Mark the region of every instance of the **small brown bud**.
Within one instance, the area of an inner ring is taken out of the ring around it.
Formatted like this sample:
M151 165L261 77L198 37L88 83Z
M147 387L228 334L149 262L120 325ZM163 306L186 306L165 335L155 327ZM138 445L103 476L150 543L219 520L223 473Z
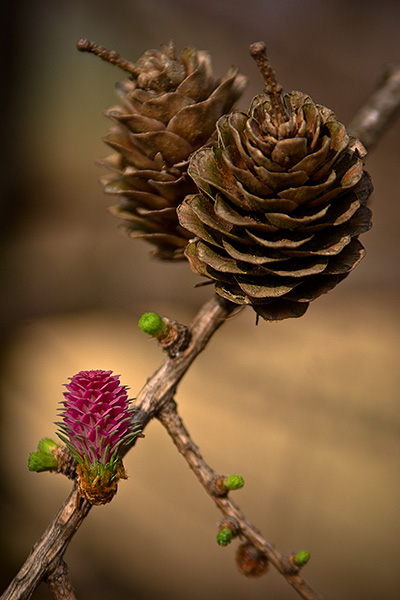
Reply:
M290 574L294 574L298 573L303 566L309 561L310 555L308 551L302 550L296 553L294 552L287 553L283 555L282 561L282 565L285 572Z
M179 358L190 343L191 335L188 327L175 321L171 321L164 317L164 321L166 324L166 328L165 335L157 339L163 349L171 359Z
M268 568L268 559L266 555L249 542L245 542L239 546L236 556L236 563L239 570L243 575L250 577L255 577L260 576L266 572Z
M211 485L212 489L212 493L217 496L226 496L228 492L229 491L225 485L225 481L226 477L225 475L218 475L213 480Z

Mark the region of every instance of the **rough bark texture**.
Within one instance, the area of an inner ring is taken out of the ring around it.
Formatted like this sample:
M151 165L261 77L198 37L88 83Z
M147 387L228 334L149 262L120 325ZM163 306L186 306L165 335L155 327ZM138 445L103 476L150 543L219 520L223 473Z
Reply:
M61 566L64 554L69 542L89 512L92 505L81 498L75 483L73 489L55 517L34 547L31 553L19 572L1 597L2 600L26 600L30 598L36 588L42 580L46 579L51 583L52 589L65 588L64 597L59 590L57 598L74 598L71 585L68 580L67 573Z

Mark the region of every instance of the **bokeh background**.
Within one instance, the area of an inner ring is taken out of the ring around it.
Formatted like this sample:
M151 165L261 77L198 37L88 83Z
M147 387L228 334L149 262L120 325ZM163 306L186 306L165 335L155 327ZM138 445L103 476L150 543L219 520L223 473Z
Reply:
M105 0L19 1L2 8L2 118L1 281L0 468L0 586L6 587L68 493L71 483L61 477L27 472L27 457L42 436L54 436L57 405L68 377L85 368L114 369L135 395L163 358L158 348L137 330L137 318L150 309L187 323L210 293L210 288L193 288L198 280L185 265L161 265L149 258L147 245L126 238L106 209L110 202L96 181L103 171L94 162L108 153L101 139L109 126L100 111L116 101L113 86L125 74L94 57L76 52L75 42L86 36L134 61L146 50L173 39L179 51L189 44L209 51L219 77L233 64L249 77L249 86L238 106L245 109L263 84L247 49L252 41L265 40L272 63L285 90L299 89L333 109L346 124L372 92L385 66L400 60L400 4L396 1L294 0ZM218 472L243 474L247 485L234 496L252 522L283 550L308 549L313 556L304 574L326 599L395 600L400 585L399 566L399 334L400 122L395 123L366 160L376 188L373 198L374 229L363 237L368 256L343 284L314 303L302 319L255 327L253 313L246 311L223 326L180 386L177 397L186 424L205 457ZM79 599L230 599L255 598L293 599L297 596L273 569L263 578L248 581L235 570L235 543L223 550L215 543L219 514L161 428L155 421L126 460L129 476L110 505L93 509L65 555ZM43 584L32 597L39 600L51 597Z

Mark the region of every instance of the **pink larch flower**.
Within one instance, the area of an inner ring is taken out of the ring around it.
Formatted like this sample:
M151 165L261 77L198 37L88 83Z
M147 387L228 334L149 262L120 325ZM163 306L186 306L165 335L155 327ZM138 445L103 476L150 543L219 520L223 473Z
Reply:
M132 410L129 404L126 386L121 386L118 376L112 375L112 371L93 370L82 371L70 378L70 383L66 384L65 400L61 403L59 429L58 435L75 457L77 461L78 485L83 496L93 503L104 503L110 501L115 493L118 479L126 477L121 459L139 433L139 428L132 422Z

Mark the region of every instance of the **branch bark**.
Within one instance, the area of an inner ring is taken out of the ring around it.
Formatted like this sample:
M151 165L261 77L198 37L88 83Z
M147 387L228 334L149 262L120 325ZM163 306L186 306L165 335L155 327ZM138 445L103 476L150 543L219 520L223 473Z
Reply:
M363 144L369 152L376 144L393 121L400 112L400 65L392 65L383 75L382 80L379 86L373 94L359 110L347 127L349 133L360 139Z
M233 519L239 525L241 536L253 544L258 550L267 555L268 559L287 581L299 594L305 600L322 600L321 596L310 586L298 572L293 572L293 566L289 566L284 554L276 548L274 544L262 536L261 532L251 523L227 494L223 495L216 494L214 483L217 476L213 469L208 465L201 455L198 448L193 442L178 413L176 404L172 401L159 412L158 418L167 431L176 446L198 479L224 516Z
M205 347L212 336L235 308L235 305L214 297L200 309L189 328L192 337L189 346L174 359L168 358L143 387L137 398L138 416L144 428L153 417L158 417L205 489L210 492L215 473L202 457L197 447L191 439L178 414L173 399L178 384L194 360ZM75 596L63 560L64 553L71 539L89 512L92 505L80 498L75 484L69 496L34 548L17 575L3 594L0 600L28 600L40 582L44 580L48 582L55 598L74 600ZM351 133L360 139L368 151L374 146L400 110L400 66L393 67L377 90L355 116L348 128ZM243 536L257 548L266 553L270 561L305 600L320 600L321 596L311 588L299 573L288 567L285 556L254 527L227 495L223 496L211 494L217 506L226 516L234 518L239 524Z
M136 399L138 419L144 427L174 395L176 388L183 376L197 356L202 352L209 340L230 314L237 306L215 295L202 306L189 327L191 338L188 347L176 359L168 358L147 382L138 395Z
M53 572L46 577L46 581L55 600L77 600L76 596L69 578L68 568L64 560L60 560Z
M19 572L1 597L1 600L28 600L41 581L50 578L54 590L57 585L64 584L66 590L72 590L72 586L69 581L67 571L61 572L64 553L72 537L78 529L90 510L92 505L80 497L75 483L73 489L55 517L34 547L31 553ZM73 600L75 596L64 594L63 599L68 600ZM57 577L57 573L63 577L57 583L53 581Z

